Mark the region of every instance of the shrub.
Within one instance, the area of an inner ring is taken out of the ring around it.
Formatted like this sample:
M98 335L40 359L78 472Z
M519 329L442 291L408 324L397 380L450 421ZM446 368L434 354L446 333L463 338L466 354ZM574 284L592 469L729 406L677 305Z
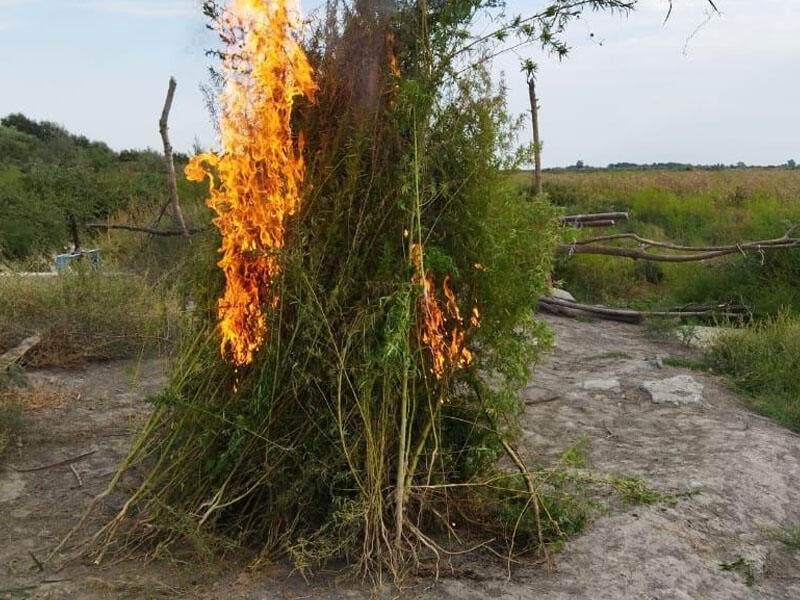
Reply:
M720 338L713 348L712 363L716 369L731 376L733 383L746 394L746 403L756 411L767 416L796 431L800 431L800 354L800 317L783 312L776 316L743 330L730 333Z

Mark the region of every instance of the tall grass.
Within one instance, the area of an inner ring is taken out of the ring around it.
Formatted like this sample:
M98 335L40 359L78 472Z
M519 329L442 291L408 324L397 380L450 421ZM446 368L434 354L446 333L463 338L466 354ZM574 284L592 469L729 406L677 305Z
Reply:
M782 312L777 316L740 331L733 332L720 338L713 348L712 359L714 367L730 376L737 387L744 392L747 404L755 411L765 415L800 433L800 316Z
M137 275L117 275L88 271L47 278L13 275L0 276L0 351L8 350L28 336L39 333L41 340L25 359L35 366L69 366L95 360L107 360L163 351L177 335L180 311L177 299L167 286L156 285Z

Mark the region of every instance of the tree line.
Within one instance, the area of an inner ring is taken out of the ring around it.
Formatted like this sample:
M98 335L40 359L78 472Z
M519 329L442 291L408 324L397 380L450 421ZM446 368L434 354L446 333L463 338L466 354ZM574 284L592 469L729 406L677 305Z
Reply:
M147 212L163 203L168 194L164 158L153 150L126 150L116 152L103 142L89 140L86 136L73 134L53 122L33 120L18 112L0 119L0 215L0 258L7 261L20 260L64 250L71 244L70 222L74 221L83 236L86 222L105 219L118 212ZM174 156L179 173L188 156L179 153Z

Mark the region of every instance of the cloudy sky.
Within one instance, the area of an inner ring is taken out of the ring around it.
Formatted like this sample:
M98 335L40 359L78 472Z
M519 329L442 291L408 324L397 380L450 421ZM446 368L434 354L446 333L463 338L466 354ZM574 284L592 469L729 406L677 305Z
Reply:
M527 109L527 91L518 63L529 56L540 64L538 80L545 167L574 164L578 159L595 166L619 161L774 164L800 159L800 0L715 0L722 14L711 14L706 0L674 0L674 10L666 25L667 0L640 0L638 10L628 17L591 14L573 24L569 32L570 56L560 63L532 49L506 55L496 64L509 83L509 106L518 113ZM73 132L108 142L114 149L160 147L157 123L170 75L177 77L178 88L170 119L171 138L176 149L188 152L196 139L202 146L214 145L214 136L199 88L206 79L207 60L202 51L212 43L196 0L0 0L0 116L19 111L34 119L55 121ZM545 3L531 0L510 0L510 6L527 10ZM320 0L302 0L305 10L311 10Z

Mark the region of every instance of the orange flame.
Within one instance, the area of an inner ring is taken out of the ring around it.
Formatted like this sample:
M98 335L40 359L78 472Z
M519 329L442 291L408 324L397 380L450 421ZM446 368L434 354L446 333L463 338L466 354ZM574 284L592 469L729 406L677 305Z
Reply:
M437 379L442 379L448 365L454 368L466 368L473 362L473 354L466 346L462 317L453 292L449 285L449 277L445 276L442 285L442 292L446 300L444 312L435 295L436 286L434 274L429 269L423 274L422 256L423 252L420 244L412 244L411 256L415 271L413 282L421 286L423 293L419 301L421 320L419 327L420 341L430 350L432 357L432 370ZM480 327L478 308L474 307L469 321L473 327ZM452 328L448 331L447 323L452 323Z
M222 354L238 366L249 364L262 344L266 333L265 306L277 306L279 298L273 289L274 278L282 271L278 256L285 243L286 219L298 210L304 170L302 137L293 138L290 121L294 99L301 94L311 101L317 88L310 65L296 38L298 25L296 0L233 0L216 25L227 45L221 70L226 82L221 97L220 135L222 151L218 154L207 153L194 156L184 171L190 180L210 179L210 197L206 202L218 215L213 221L222 235L221 258L218 264L225 274L227 288L218 303L218 312Z

